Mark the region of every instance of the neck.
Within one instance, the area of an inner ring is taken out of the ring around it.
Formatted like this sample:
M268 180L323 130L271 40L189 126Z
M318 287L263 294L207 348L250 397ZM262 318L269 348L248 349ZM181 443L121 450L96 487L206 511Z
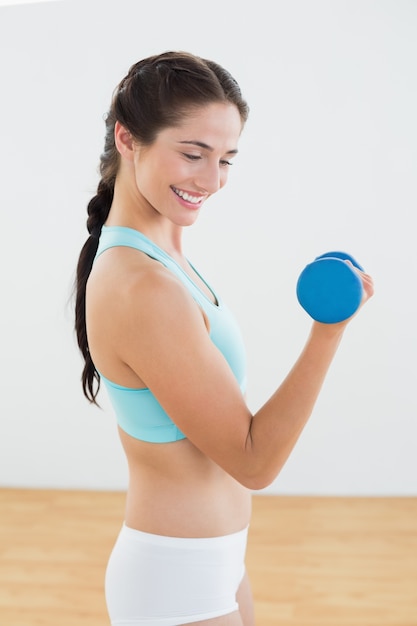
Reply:
M157 213L149 207L141 207L140 203L126 201L126 198L122 198L115 191L113 202L106 222L106 226L121 226L131 228L142 233L171 256L175 258L183 258L182 241L183 227L175 224L166 218Z
M183 226L174 223L166 217L160 214L138 191L132 169L125 164L120 170L116 178L112 205L106 222L106 226L124 226L140 231L168 254L178 259L183 258L182 247L182 240Z

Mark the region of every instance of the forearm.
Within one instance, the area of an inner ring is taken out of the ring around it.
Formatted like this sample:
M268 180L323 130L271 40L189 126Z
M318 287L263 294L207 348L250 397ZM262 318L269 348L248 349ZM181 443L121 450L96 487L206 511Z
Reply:
M250 456L249 466L254 488L260 488L269 484L278 474L291 452L311 414L327 373L335 355L344 331L345 325L324 325L315 323L303 350L287 377L273 395L253 417L247 444L247 452Z

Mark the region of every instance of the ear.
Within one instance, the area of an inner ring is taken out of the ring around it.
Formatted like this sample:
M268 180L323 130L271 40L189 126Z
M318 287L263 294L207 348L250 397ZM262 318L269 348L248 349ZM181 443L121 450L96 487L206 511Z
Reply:
M130 161L133 161L134 153L134 149L133 140L132 136L128 130L117 121L116 120L114 134L116 147L121 156L125 158Z

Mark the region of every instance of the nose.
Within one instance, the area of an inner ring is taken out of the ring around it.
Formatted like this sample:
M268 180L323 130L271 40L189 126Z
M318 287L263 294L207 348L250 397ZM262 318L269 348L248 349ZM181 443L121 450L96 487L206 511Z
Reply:
M196 184L207 193L212 194L218 191L226 183L226 173L221 168L220 163L205 163L196 177Z

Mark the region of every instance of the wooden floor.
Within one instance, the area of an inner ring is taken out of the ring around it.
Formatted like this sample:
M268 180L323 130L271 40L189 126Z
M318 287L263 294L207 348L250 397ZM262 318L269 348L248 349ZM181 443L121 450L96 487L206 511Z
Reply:
M247 566L252 581L258 626L417 626L417 498L395 498L389 499L276 497L259 495L254 498L254 510L249 539ZM103 576L107 559L123 517L123 493L13 490L0 489L0 626L108 626L103 593Z

